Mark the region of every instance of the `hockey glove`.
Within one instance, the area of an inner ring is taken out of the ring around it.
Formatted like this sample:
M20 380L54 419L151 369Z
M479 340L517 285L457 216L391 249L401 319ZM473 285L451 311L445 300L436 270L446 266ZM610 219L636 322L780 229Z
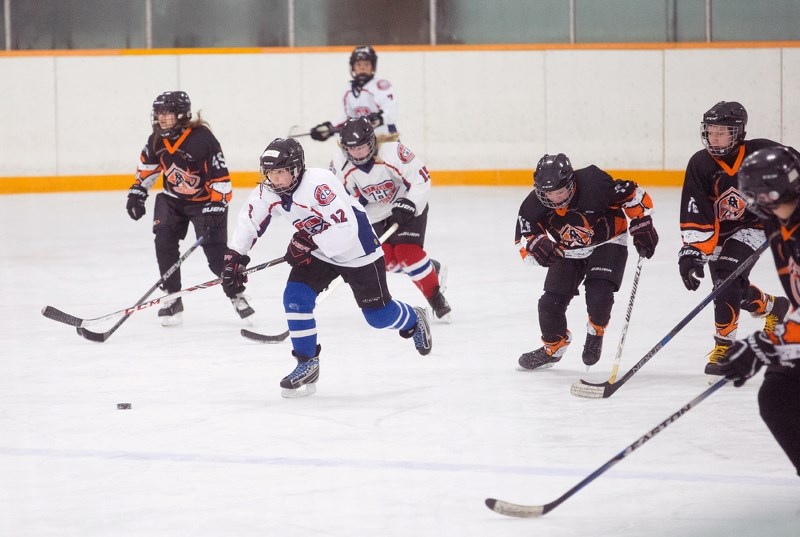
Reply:
M373 128L373 129L378 127L384 124L383 114L382 110L368 115L367 118L370 122Z
M411 222L416 215L416 207L413 201L406 198L399 198L392 204L392 213L389 219L390 223L396 223L401 227Z
M304 229L296 232L293 236L289 244L284 258L292 267L307 264L311 262L311 252L319 247L314 242L310 233Z
M324 122L312 128L310 132L310 135L313 140L320 141L325 141L335 135L335 131L334 126L329 122Z
M526 244L526 249L538 264L544 267L550 267L558 261L564 258L563 250L544 233L535 237Z
M223 288L228 291L239 290L248 280L248 276L243 273L250 260L249 256L240 254L230 248L224 255L224 265L221 277Z
M705 259L703 253L693 246L686 245L681 248L679 255L679 271L685 286L687 290L694 291L698 289L700 285L700 281L704 276L704 267Z
M780 357L769 337L763 332L756 332L745 339L736 341L732 346L728 348L725 355L720 362L720 372L729 380L734 381L734 387L741 387L746 381L757 373L762 365L777 365L781 363Z
M220 231L226 229L227 219L227 206L225 202L219 201L214 202L209 202L204 205L201 212L207 235L209 237L214 235Z
M127 200L126 209L130 217L134 220L138 220L146 214L145 202L148 196L147 189L138 185L134 185L130 187Z
M659 239L658 235L652 223L652 219L649 215L631 220L629 227L629 231L631 235L634 246L640 256L650 259L654 255Z

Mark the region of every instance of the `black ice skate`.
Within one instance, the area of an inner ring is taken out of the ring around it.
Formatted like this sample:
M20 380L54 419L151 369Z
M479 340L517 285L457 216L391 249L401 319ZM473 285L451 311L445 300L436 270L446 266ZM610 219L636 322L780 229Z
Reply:
M446 285L448 272L447 266L436 260L431 259L431 263L436 273L439 284L439 292L444 293L447 287Z
M774 332L775 326L784 321L791 308L791 304L787 298L782 296L776 296L765 293L754 285L750 284L747 292L747 296L741 301L741 308L751 313L752 317L764 317L764 331L768 333Z
M559 362L561 358L565 353L571 341L571 334L568 330L566 337L558 337L554 341L548 342L543 340L544 345L536 350L522 354L518 361L519 366L525 370L544 369L552 367L554 364Z
M444 322L448 323L452 322L452 318L450 314L451 308L441 291L441 285L436 293L432 297L427 300L430 305L436 318Z
M604 331L604 327L599 326L589 321L587 324L587 333L582 356L583 363L588 367L596 364L599 360L601 356Z
M182 324L182 313L184 310L181 296L176 299L165 301L158 311L158 315L161 319L161 324L166 327L173 326L178 326Z
M719 362L725 354L727 350L733 343L731 340L714 335L715 345L711 352L708 355L709 361L705 367L704 372L708 377L709 384L712 384L717 381L722 374Z
M230 299L231 303L241 319L246 320L255 313L253 308L250 306L245 297L242 293L240 293Z
M281 397L288 398L292 398L303 397L313 395L316 391L316 383L319 377L319 356L322 346L318 344L316 348L316 355L310 358L301 356L293 351L292 354L298 363L294 370L288 375L281 380L280 385L282 389Z
M764 332L773 333L777 324L784 322L791 308L791 304L787 297L780 296L773 297L773 302L771 310L766 314L765 319Z
M432 337L426 311L420 307L413 308L417 315L417 320L415 325L405 330L400 330L400 334L404 339L413 338L414 343L417 350L421 355L426 355L430 353L432 346Z

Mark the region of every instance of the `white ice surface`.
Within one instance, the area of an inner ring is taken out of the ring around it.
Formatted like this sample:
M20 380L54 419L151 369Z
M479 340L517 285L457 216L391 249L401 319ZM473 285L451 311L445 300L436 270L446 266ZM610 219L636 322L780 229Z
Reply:
M545 271L524 267L512 245L515 212L528 190L520 188L435 188L426 249L450 268L448 296L456 321L451 325L433 324L434 352L424 358L395 333L369 329L344 286L317 310L323 364L317 394L306 399L282 400L277 382L294 367L289 344L263 345L246 341L237 334L242 325L218 286L186 296L183 327L161 328L154 307L134 314L105 344L92 343L76 335L75 329L42 317L40 310L48 304L81 317L97 317L132 305L158 278L150 228L152 196L145 219L133 223L124 212L124 192L1 196L2 219L0 405L0 536L378 536L453 537L518 536L800 536L800 479L758 416L756 397L761 375L739 390L726 386L538 521L509 519L489 511L482 503L487 496L530 505L551 502L708 387L702 369L712 344L713 318L708 307L608 400L581 400L569 394L569 385L578 378L604 381L610 372L629 295L636 257L631 254L600 363L588 374L580 361L586 315L582 294L574 300L567 315L576 341L556 368L539 372L516 371L517 356L539 345L536 307ZM712 289L707 280L696 294L684 290L677 273L677 189L651 189L661 241L655 258L645 262L621 368L623 375ZM248 291L262 333L284 331L281 295L288 268L282 265L252 275ZM283 254L290 229L282 222L275 223L251 254L255 264ZM214 279L199 250L183 266L183 287ZM394 296L419 305L423 299L405 276L388 275ZM773 292L780 288L768 256L754 270L752 281ZM740 336L759 328L760 321L743 316ZM132 410L116 410L116 402L131 402ZM247 194L236 190L234 211Z

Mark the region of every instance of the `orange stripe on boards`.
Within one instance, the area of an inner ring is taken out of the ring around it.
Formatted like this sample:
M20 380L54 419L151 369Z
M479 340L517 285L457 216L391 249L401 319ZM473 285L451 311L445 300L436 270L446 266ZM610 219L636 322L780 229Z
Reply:
M134 183L134 173L121 175L74 176L24 177L0 177L0 194L126 190ZM519 186L532 187L532 169L521 170L464 170L460 171L434 170L431 174L434 186ZM645 187L676 187L682 185L684 171L611 170L607 170L614 178L630 179ZM231 172L231 180L234 187L251 188L259 182L259 172ZM152 190L161 190L160 178Z

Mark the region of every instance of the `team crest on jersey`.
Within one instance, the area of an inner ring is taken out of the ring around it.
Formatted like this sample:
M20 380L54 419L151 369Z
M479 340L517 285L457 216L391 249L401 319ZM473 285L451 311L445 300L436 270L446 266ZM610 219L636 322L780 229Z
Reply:
M316 187L314 192L314 196L316 200L320 205L325 206L329 205L336 197L336 195L330 187L324 184Z
M377 81L377 87L382 90L386 90L390 88L391 87L391 83L387 80L383 79L381 79Z
M415 157L414 153L412 152L406 147L403 144L399 143L397 148L398 156L403 163L407 163L414 159Z
M305 230L313 235L321 232L328 228L329 224L324 221L320 215L312 215L302 220L297 220L293 222L293 224L297 230Z
M788 261L787 268L789 275L789 286L794 299L793 302L800 302L800 264L799 266L792 256Z
M746 200L738 190L733 187L731 187L720 196L715 203L717 217L720 222L728 220L740 220L744 214L747 204Z
M382 203L390 203L393 199L398 189L395 183L391 180L388 179L380 183L372 185L368 185L360 190L365 197L369 197L374 201Z
M588 227L582 226L576 226L571 224L567 224L559 230L560 242L568 247L584 247L590 245L594 234L593 230Z
M167 182L173 186L172 190L178 194L189 195L194 195L200 190L201 178L186 171L173 164L164 173L164 177Z

